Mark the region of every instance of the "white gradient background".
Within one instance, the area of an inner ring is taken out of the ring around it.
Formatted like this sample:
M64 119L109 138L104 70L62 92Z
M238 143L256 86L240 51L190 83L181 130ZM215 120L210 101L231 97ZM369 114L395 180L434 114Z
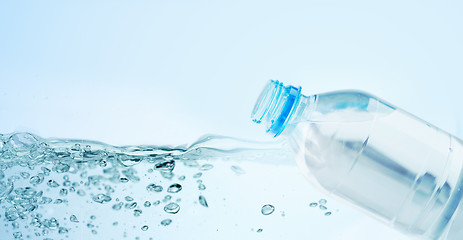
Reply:
M278 79L286 84L301 85L305 94L342 89L361 89L372 93L458 136L463 137L463 110L460 105L463 82L463 3L459 1L301 1L59 1L15 1L1 0L0 5L0 134L15 131L29 131L44 137L79 138L97 140L117 145L134 144L177 144L190 143L203 134L209 133L256 139L268 139L262 127L253 125L249 116L256 98L269 79ZM365 230L361 223L349 229L354 239L372 239L372 233ZM368 218L357 217L353 222L368 222Z

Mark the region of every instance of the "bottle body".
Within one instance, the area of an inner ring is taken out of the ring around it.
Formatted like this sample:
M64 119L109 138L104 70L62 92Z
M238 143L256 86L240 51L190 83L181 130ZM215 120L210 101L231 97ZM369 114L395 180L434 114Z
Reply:
M298 101L290 102L281 100L283 105L292 104L292 113L285 118L285 124L280 131L288 140L295 154L298 164L310 181L324 191L350 203L401 231L431 239L438 239L447 227L454 214L462 197L461 185L463 180L461 174L463 163L463 142L447 133L369 94L356 91L341 91L309 96L300 95Z

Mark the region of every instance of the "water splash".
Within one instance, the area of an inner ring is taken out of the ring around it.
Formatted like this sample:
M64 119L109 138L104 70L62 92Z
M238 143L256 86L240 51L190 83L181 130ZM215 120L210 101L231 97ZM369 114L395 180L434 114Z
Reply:
M24 232L18 231L12 232L10 236L16 236L48 239L53 233L72 238L69 234L72 227L84 223L92 234L98 235L95 223L78 220L78 213L66 215L70 218L61 220L51 216L47 217L40 213L40 209L45 210L54 208L50 205L68 204L67 196L74 200L77 196L100 205L109 205L111 211L120 211L124 209L133 211L133 216L137 217L144 214L137 202L130 196L124 197L125 203L114 197L120 184L138 183L143 176L134 167L143 163L151 166L149 173L156 172L165 179L172 180L175 176L176 166L180 163L197 171L190 179L198 179L213 169L215 165L208 163L199 165L198 161L214 157L235 154L249 154L248 151L257 151L281 150L280 143L266 144L219 136L206 136L187 147L149 146L127 146L117 147L94 141L63 139L45 139L29 133L0 134L0 205L4 210L4 220L11 223L12 229L19 229L19 221L29 221L22 228ZM171 195L165 195L161 202L167 203L163 209L167 214L177 214L180 210L180 197L173 203ZM166 186L166 193L182 194L184 186L177 182ZM146 190L153 194L162 194L164 188L159 182L146 185ZM143 200L141 207L151 208L160 204L161 200ZM209 207L205 197L200 194L198 198L201 206ZM159 222L163 227L172 224L172 219L165 219ZM207 186L198 180L198 190L205 191ZM239 174L245 173L237 166L233 166L232 170ZM182 175L176 179L185 182L186 176ZM147 232L148 226L144 225L141 230Z

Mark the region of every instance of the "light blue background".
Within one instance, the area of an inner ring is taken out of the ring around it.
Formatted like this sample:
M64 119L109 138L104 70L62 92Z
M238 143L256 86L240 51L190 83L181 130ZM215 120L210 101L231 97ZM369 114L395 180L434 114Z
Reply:
M9 1L0 1L0 134L15 131L30 131L44 137L59 137L92 139L114 144L180 144L192 142L203 134L210 133L257 139L268 139L261 127L253 125L249 116L255 100L268 79L278 79L288 84L301 85L305 94L342 89L361 89L372 93L458 136L463 138L463 110L460 105L463 75L463 4L458 1L157 1Z

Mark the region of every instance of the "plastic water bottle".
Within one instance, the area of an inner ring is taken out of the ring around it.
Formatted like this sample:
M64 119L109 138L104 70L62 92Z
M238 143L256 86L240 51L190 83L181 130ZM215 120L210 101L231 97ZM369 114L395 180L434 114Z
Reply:
M425 239L463 239L463 214L458 211L462 193L463 142L450 134L368 93L357 91L339 91L307 96L301 94L301 88L286 86L277 81L271 81L262 93L255 106L252 114L253 122L265 124L268 132L276 137L281 135L286 137L296 157L298 164L310 181L323 191L335 197L346 201L395 228L405 233Z

